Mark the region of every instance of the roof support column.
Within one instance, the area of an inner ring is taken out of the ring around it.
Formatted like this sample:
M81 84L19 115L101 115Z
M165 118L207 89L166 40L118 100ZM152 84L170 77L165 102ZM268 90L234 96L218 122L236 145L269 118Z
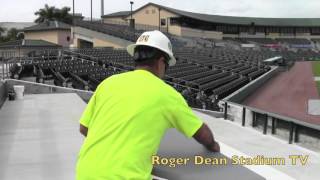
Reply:
M245 126L246 114L246 109L247 108L243 107L242 114L242 126Z
M161 31L160 26L161 28L161 18L160 14L161 8L160 7L158 8L159 14L159 31Z
M274 117L272 117L272 134L276 134L276 125L277 121L276 123L277 119Z

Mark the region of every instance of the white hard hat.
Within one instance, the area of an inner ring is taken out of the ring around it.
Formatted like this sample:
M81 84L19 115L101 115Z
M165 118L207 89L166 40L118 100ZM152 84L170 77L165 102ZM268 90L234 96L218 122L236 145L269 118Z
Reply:
M153 30L155 31L149 31L145 32L140 36L135 44L132 44L127 47L127 52L132 56L134 56L134 51L136 47L142 45L156 48L166 53L169 57L170 58L168 64L170 65L168 66L173 66L176 64L176 60L174 56L173 55L172 49L172 45L170 41L167 36L166 36L161 32L157 30Z

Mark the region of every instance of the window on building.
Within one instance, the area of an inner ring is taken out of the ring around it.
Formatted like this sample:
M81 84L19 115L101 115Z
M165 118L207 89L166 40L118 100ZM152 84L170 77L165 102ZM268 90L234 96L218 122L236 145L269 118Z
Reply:
M249 29L248 34L253 35L257 34L256 33L255 30L255 27L254 26L250 26Z
M286 34L293 34L294 33L294 29L289 27L281 27L280 30L281 33Z
M156 10L154 9L152 9L152 14L155 14L156 12Z
M239 29L240 32L245 32L246 34L249 30L250 29L246 26L240 26Z
M270 27L270 31L268 32L273 33L279 33L280 32L280 28L276 27Z
M297 28L296 29L296 33L310 33L310 32L309 28L299 27Z
M162 18L161 21L161 26L166 26L166 19Z
M311 34L314 35L320 35L320 27L312 27L311 30Z
M70 39L70 36L67 36L67 40L69 43Z
M175 25L179 24L179 20L176 18L170 18L170 23L171 25Z
M255 31L260 33L264 33L265 32L265 28L260 26L259 27L255 27Z
M147 14L149 14L149 10L148 9L144 12Z

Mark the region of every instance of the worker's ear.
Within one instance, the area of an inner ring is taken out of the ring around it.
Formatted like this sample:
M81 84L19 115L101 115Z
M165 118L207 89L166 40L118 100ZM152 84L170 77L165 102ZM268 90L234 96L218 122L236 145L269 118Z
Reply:
M161 70L162 64L164 62L162 62L164 59L165 58L161 56L157 61L156 66L158 67L156 67L158 72L162 71Z

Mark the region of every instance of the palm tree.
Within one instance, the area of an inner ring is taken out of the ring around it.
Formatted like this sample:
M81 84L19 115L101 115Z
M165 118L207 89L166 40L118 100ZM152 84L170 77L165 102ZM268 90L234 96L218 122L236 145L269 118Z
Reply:
M53 16L55 8L54 6L49 7L46 3L45 6L45 8L43 8L39 9L36 13L35 11L35 15L40 16L34 21L37 23L41 23L46 21L47 20L53 20Z
M23 37L23 33L22 35L20 31L15 28L10 28L12 29L8 30L7 37L6 36L7 40L11 41L14 40L18 40L23 39L24 35Z
M0 27L0 35L1 37L3 32L4 33L6 29L2 27Z
M7 31L7 35L5 36L0 36L0 43L10 41L12 41L24 39L24 35L23 32L22 32L15 28L12 28Z
M71 23L72 21L72 17L69 13L70 9L69 7L64 7L61 9L57 8L53 6L49 6L46 4L45 3L45 7L40 9L36 12L34 13L39 17L34 21L37 23L42 23L42 22L55 20L60 21L67 23Z
M72 10L68 7L64 7L60 9L56 9L55 15L58 21L66 22L67 23L71 23L72 21L72 15L69 14L69 11Z

